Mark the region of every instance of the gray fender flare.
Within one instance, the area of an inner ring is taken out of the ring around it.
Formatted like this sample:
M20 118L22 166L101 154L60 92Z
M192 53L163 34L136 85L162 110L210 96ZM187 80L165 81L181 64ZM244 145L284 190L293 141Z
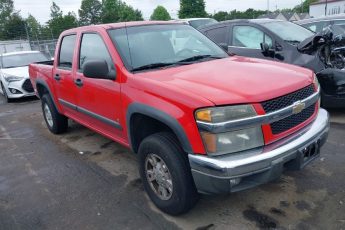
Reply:
M51 97L55 107L58 111L58 113L59 111L60 113L59 108L56 104L54 98L54 97L48 85L45 81L41 79L37 79L36 82L36 88L37 90L37 86L40 85L44 86L47 90L50 96Z
M142 114L157 120L168 126L175 134L182 146L183 150L187 153L192 153L193 151L187 136L184 130L178 121L174 118L168 114L164 112L150 106L142 104L137 103L133 103L128 106L126 117L126 121L128 136L131 148L133 149L132 142L132 137L131 133L130 124L131 116L136 113Z

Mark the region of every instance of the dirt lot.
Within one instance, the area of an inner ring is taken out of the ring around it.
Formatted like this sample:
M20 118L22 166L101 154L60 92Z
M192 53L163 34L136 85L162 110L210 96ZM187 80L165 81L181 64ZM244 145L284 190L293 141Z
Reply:
M55 136L46 129L41 112L39 100L23 100L8 104L0 97L0 229L154 229L316 229L345 229L345 110L331 111L332 120L330 137L323 149L321 157L302 171L285 173L279 180L250 190L224 196L202 196L199 202L191 212L179 217L172 217L159 212L149 200L144 192L138 174L136 156L121 146L73 122L67 134Z

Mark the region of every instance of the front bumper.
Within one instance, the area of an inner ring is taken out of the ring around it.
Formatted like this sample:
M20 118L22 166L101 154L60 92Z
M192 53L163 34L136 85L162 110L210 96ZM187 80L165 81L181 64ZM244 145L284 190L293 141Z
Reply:
M23 80L12 82L4 82L4 87L6 91L8 98L13 99L25 97L34 96L36 95L34 91L33 92L29 92L24 89L23 86L25 81L29 79L28 78L24 78ZM21 93L15 93L15 94L10 91L10 88L14 89L20 92Z
M317 153L313 159L318 155L320 147L325 143L328 136L329 128L329 116L327 110L321 109L315 121L302 130L284 139L270 145L265 146L262 148L243 152L236 154L231 154L213 157L191 154L188 155L192 173L195 184L199 192L209 194L228 193L242 190L257 186L261 184L266 183L280 176L285 168L299 168L303 167L311 161L300 164L303 157L302 153L308 147L313 146L313 150Z

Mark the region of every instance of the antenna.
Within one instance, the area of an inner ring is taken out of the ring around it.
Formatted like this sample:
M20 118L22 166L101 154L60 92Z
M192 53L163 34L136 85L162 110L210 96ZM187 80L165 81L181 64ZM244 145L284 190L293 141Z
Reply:
M126 32L127 42L129 53L131 65L132 69L133 67L133 65L131 52L129 40L128 36L127 23L126 21L125 23L125 28Z

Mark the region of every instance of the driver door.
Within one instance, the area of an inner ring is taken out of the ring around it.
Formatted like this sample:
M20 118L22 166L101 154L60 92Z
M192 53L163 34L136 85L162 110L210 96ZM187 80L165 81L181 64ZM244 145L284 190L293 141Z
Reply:
M78 63L78 70L76 76L75 82L78 88L78 110L83 120L88 122L91 127L100 131L104 134L115 138L116 139L121 138L123 129L120 124L121 110L121 100L120 93L119 72L116 80L88 78L83 75L83 66L90 60L97 60L101 59L107 62L109 70L115 71L115 65L108 49L100 34L93 32L82 33L80 40L80 47Z
M264 43L268 44L269 48L273 50L273 39L261 30L259 28L249 25L235 25L230 28L231 32L230 35L229 48L229 52L237 55L257 58L264 59L274 60L274 55L268 55L263 53L261 49L261 43Z

